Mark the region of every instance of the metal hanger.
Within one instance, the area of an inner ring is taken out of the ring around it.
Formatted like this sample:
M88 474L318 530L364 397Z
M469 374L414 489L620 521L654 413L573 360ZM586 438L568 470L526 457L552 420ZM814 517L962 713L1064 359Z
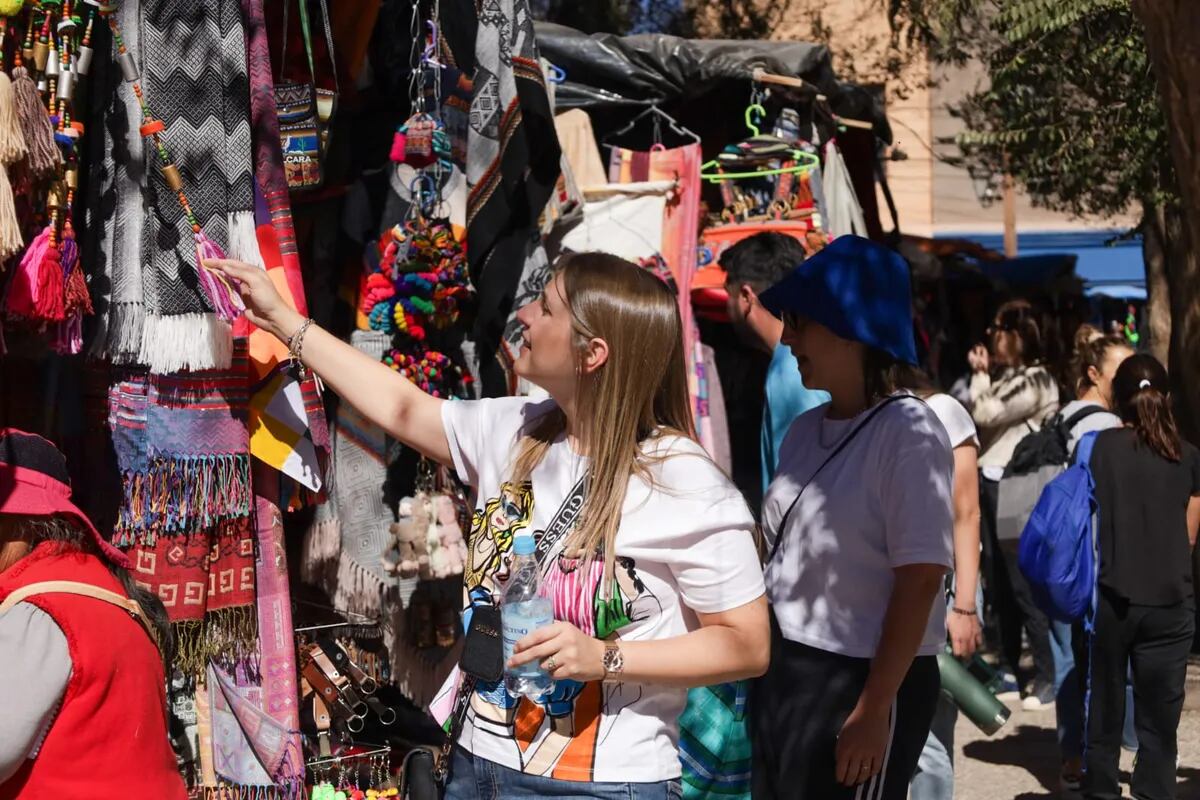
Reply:
M641 120L649 116L654 124L654 144L661 145L661 123L666 122L672 132L681 137L689 139L698 145L701 141L700 137L692 131L681 124L673 117L659 108L656 104L651 104L620 129L612 132L602 139L602 143L613 147L611 140L618 138L632 131Z

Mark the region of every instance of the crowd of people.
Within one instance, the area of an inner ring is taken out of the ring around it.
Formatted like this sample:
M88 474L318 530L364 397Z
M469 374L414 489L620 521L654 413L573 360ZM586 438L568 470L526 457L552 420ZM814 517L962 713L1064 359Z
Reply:
M998 307L986 343L972 349L959 392L942 392L917 367L909 267L894 250L846 235L811 257L790 237L764 232L724 252L730 317L753 344L770 355L762 430L733 434L760 436L765 500L754 510L695 440L685 375L680 318L672 291L651 273L610 255L565 256L541 296L518 313L523 341L515 372L548 395L471 401L439 400L304 318L284 303L264 271L229 260L207 265L239 287L250 322L272 333L347 402L404 444L452 469L473 490L479 509L471 536L464 590L465 614L493 606L504 581L513 537L534 534L555 621L518 642L509 666L539 663L556 685L540 702L510 696L503 686L454 673L444 689L455 712L441 720L456 740L444 794L449 800L534 797L663 798L722 796L886 800L952 798L955 706L939 689L938 653L970 657L990 633L1004 673L1028 710L1056 703L1064 786L1094 800L1120 797L1116 763L1128 714L1139 754L1132 779L1136 797L1174 797L1176 738L1194 621L1190 555L1200 523L1200 453L1178 435L1163 365L1125 342L1085 326L1076 337L1070 387L1048 363L1034 306L1017 298ZM136 601L92 631L77 623L83 601L37 598L22 615L0 615L0 651L20 653L0 666L0 692L37 682L32 671L47 663L46 687L17 703L25 738L0 737L0 797L17 781L43 780L48 796L68 790L38 770L62 754L66 724L92 712L90 685L131 678L98 648L100 636L121 637L125 661L146 673L139 699L124 698L116 725L138 721L161 737L157 625L129 611L154 605L134 592L67 494L61 459L12 431L0 439L0 480L18 487L0 511L0 576L0 601L43 579L81 581ZM1099 560L1097 612L1087 626L1053 621L1037 603L1017 563L1023 495L1006 482L1023 439L1047 426L1062 427L1071 454L1091 435ZM146 744L153 796L176 796L179 787L154 770L168 755ZM45 644L36 652L8 649L38 626ZM45 528L47 517L73 520L70 530ZM544 716L551 733L531 741ZM1021 670L1026 640L1034 668Z

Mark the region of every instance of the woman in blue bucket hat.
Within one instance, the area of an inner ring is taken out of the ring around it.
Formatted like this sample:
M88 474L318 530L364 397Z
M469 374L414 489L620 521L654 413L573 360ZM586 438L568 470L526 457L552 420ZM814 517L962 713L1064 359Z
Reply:
M768 673L754 683L751 698L755 798L903 800L927 735L940 688L935 655L945 643L943 577L952 564L952 455L945 429L925 402L900 389L903 372L916 361L908 265L896 252L863 238L843 235L761 296L762 304L786 323L782 341L792 349L808 386L829 392L831 401L798 417L782 444L779 468L764 501L763 524L771 548L765 574L772 611L772 653Z

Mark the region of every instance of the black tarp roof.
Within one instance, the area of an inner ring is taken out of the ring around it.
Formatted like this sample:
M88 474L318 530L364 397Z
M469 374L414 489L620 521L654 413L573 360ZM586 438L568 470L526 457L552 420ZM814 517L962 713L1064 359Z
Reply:
M659 34L620 36L612 34L589 35L561 25L539 22L535 28L540 55L564 71L566 79L555 87L556 109L584 108L593 114L599 133L646 106L655 103L704 136L694 125L724 107L745 107L756 67L771 73L802 79L812 87L799 90L772 89L776 94L811 103L819 92L827 97L833 110L841 116L873 122L877 136L890 143L891 130L873 91L836 80L829 51L824 45L793 41L694 40Z

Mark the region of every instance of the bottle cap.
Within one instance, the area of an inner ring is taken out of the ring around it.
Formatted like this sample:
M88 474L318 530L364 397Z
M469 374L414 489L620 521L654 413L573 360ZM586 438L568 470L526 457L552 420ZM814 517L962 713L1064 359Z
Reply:
M522 556L533 555L536 551L536 543L533 536L527 535L515 537L513 545L513 551L515 555Z

